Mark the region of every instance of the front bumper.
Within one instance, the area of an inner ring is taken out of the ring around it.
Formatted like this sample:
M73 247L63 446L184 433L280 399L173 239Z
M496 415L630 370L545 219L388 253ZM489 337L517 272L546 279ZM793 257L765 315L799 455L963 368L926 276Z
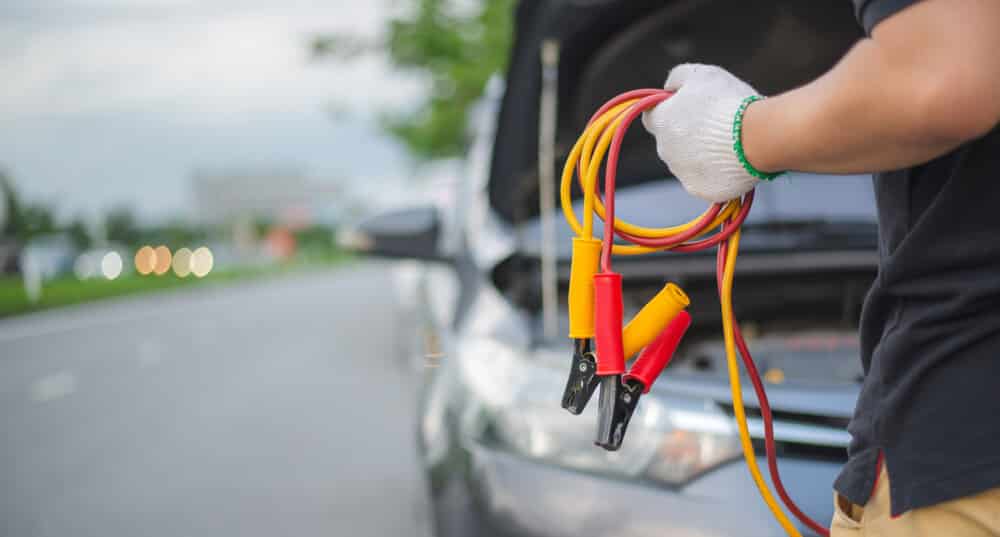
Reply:
M434 496L438 536L443 537L474 535L486 536L563 537L637 537L669 535L679 537L777 537L785 534L767 509L741 460L733 461L702 476L682 488L670 489L655 485L611 479L546 465L479 445L469 448L465 478L451 480ZM840 466L836 463L798 460L781 460L780 464L783 480L790 494L803 510L823 525L832 517L831 486ZM802 535L815 535L801 525Z

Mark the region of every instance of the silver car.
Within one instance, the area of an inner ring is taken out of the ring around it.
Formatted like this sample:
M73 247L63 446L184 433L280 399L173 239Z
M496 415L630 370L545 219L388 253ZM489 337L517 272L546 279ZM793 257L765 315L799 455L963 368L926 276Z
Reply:
M670 366L640 403L620 451L610 452L594 446L596 401L577 417L560 406L572 352L565 324L570 232L558 213L539 215L539 152L554 151L559 165L593 109L622 90L659 85L673 64L694 60L722 64L766 94L796 86L830 67L859 36L848 2L842 0L768 3L565 0L534 0L518 7L516 43L506 76L492 81L471 125L472 142L457 204L452 207L417 207L380 215L345 233L345 242L377 255L420 260L400 265L402 349L424 375L417 438L429 483L437 534L444 536L777 536L783 533L760 499L743 462L731 409L712 254L668 254L616 260L616 269L624 275L626 318L668 281L677 282L691 298L694 322ZM856 326L863 298L875 274L877 227L869 177L790 175L760 189L744 230L734 298L737 315L767 385L774 414L780 470L789 493L811 517L826 524L832 515L831 485L846 456L847 431L861 377ZM638 126L627 136L619 170L618 213L640 223L662 225L687 221L705 207L685 193L656 156L651 140ZM539 101L543 91L556 91L558 116L553 147L539 147ZM538 50L545 39L558 39L562 51L555 86L543 79ZM753 391L744 393L759 457L763 457L762 426ZM562 323L554 335L545 329L545 316L554 313ZM556 286L562 299L556 303L543 299L545 285ZM555 272L542 270L546 254L555 257ZM551 223L556 241L545 241L542 229Z

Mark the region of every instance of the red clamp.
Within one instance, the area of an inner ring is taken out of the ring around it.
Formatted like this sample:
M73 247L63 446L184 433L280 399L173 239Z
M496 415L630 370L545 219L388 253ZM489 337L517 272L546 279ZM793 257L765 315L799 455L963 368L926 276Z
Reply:
M642 384L644 394L648 393L653 383L670 361L684 335L691 324L691 317L688 312L682 310L653 341L645 347L631 367L628 373L623 376L623 382L627 384L631 381L636 381Z
M621 323L622 313L621 276L614 273L602 273L595 276L597 371L600 384L597 433L595 444L609 451L619 450L630 420L637 406L641 395L649 392L650 388L670 360L691 323L691 315L682 310L641 352L626 375L623 353Z
M595 293L595 340L597 360L597 368L596 372L597 376L618 375L625 373L625 361L622 336L623 310L622 293L622 278L620 274L612 272L600 272L593 277Z

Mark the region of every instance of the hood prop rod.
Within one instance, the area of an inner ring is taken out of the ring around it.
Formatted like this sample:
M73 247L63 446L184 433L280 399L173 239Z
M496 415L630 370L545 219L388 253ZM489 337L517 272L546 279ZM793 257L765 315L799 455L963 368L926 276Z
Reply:
M559 41L547 38L541 45L541 87L539 111L538 169L540 214L541 222L541 275L543 336L546 341L556 340L558 327L558 288L556 260L557 251L555 197L556 184L555 179L555 151L557 124L558 88L558 69L560 50Z

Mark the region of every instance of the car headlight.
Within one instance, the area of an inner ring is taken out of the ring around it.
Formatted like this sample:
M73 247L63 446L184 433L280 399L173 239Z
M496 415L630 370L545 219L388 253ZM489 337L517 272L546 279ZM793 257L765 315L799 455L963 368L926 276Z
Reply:
M543 365L547 360L516 359L517 367L523 373L515 378L504 374L509 390L502 398L476 412L484 421L476 436L523 456L564 467L590 472L629 478L645 478L672 485L678 485L707 470L740 456L741 450L735 425L712 401L683 397L663 397L652 392L643 396L629 426L628 433L621 449L611 452L594 445L597 404L594 400L580 416L572 416L560 407L560 399L564 381L563 372ZM512 356L499 356L497 346L493 345L491 356L478 365L493 364L509 374Z

